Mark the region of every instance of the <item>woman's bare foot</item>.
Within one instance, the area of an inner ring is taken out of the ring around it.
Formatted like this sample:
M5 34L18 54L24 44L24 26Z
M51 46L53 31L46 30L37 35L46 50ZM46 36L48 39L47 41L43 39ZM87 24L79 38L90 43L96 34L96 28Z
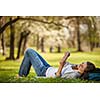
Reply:
M22 76L19 76L17 73L16 78L20 79L18 78L22 78Z

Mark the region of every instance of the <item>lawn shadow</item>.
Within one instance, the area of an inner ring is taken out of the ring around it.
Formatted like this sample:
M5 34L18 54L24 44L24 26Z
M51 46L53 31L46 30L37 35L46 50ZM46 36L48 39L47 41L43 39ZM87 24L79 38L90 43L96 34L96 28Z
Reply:
M8 69L0 68L0 72L3 71L14 71L16 69L10 69L12 68Z
M2 61L0 58L0 62L2 62L7 61L2 59Z

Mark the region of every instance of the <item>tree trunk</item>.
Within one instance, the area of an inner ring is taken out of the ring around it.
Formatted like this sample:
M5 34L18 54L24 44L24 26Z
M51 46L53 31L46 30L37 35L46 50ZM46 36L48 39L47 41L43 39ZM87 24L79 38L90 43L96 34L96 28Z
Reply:
M76 26L77 38L77 51L82 51L81 46L80 36L79 25L79 18L77 16L76 19L77 26Z
M16 59L19 59L20 57L21 46L22 44L23 38L22 34L24 33L21 33L19 42L18 46L18 50Z
M58 45L57 50L58 53L61 53L61 47L62 46Z
M2 32L1 35L1 41L2 51L3 49L2 55L3 55L7 54L5 52L5 43L4 32ZM0 19L0 30L1 28L5 23L5 17L1 16Z
M28 36L30 33L30 31L25 31L21 33L19 42L17 55L16 59L19 59L20 57L21 48L23 40L24 40L23 46L22 49L22 53L24 54L25 49L28 37Z
M37 37L37 35L33 34L33 46L35 47L37 43L36 39Z
M39 41L39 35L37 33L37 47L36 45L37 49L38 51L39 49L39 44L40 46Z
M27 41L28 41L28 37L27 35L24 39L24 41L22 49L22 53L20 54L24 55L24 50L25 52Z
M52 47L51 45L49 50L51 54L53 51L53 46Z
M91 41L90 42L90 51L94 51L93 50L95 46L95 43Z
M15 35L14 24L11 23L10 26L10 33L11 31L10 38L10 55L8 59L13 60L14 60L14 45ZM10 18L10 21L12 21L12 18Z
M44 37L42 37L41 40L41 52L45 52L44 47Z
M96 41L92 40L95 38L94 33L95 31L92 27L92 22L89 20L88 24L89 28L89 33L88 34L90 47L90 51L93 51L94 47L94 42Z
M2 32L1 37L1 44L3 52L2 54L5 55L6 54L5 51L5 43L4 38L4 34Z

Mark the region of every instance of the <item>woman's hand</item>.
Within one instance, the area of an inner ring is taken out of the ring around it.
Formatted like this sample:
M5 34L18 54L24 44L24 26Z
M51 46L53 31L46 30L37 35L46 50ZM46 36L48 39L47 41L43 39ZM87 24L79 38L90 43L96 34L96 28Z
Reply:
M65 64L66 60L70 55L70 52L66 52L63 58L61 59L60 64L61 65L63 66Z
M62 75L58 72L55 73L56 77L60 77Z

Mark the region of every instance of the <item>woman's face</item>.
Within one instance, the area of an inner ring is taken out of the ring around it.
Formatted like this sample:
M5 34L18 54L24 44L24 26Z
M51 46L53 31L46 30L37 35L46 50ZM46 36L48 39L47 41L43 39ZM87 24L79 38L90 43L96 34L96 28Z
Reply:
M84 72L87 67L87 62L84 62L78 65L78 70L80 73L84 73Z

